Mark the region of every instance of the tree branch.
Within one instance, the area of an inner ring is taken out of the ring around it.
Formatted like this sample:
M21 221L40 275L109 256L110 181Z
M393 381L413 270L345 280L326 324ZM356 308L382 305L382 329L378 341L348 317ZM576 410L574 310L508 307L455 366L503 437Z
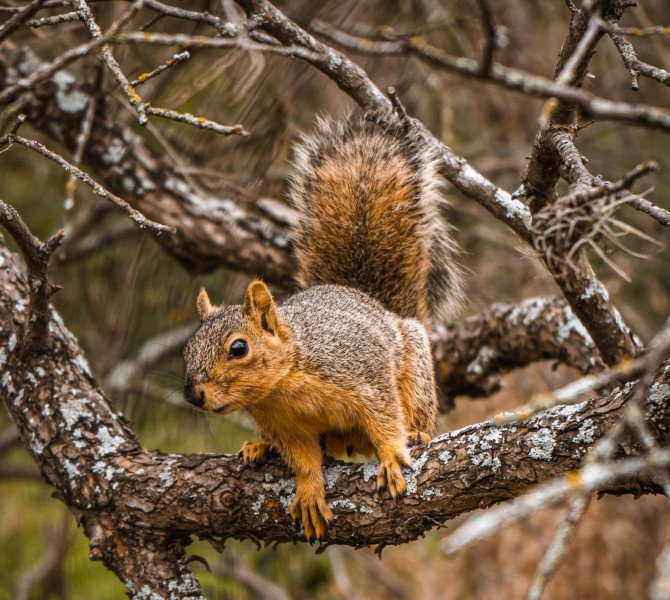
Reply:
M91 541L91 557L101 559L137 592L139 581L163 592L176 584L195 586L183 563L187 535L221 542L230 537L275 542L303 540L302 533L295 529L287 510L296 486L289 469L277 460L261 468L243 467L236 455L165 454L143 450L135 436L96 387L78 345L52 311L52 346L43 354L27 362L15 356L6 357L0 395L42 473L82 523ZM435 524L524 493L528 486L576 469L592 444L620 419L628 401L626 387L608 396L570 407L558 407L519 424L502 426L490 421L448 433L413 451L414 465L405 472L410 494L397 504L374 492L376 463L348 464L328 460L325 468L328 502L337 517L324 542L356 546L396 544L414 540ZM3 265L0 269L0 340L3 344L21 325L21 318L15 319L14 307L28 291L25 276L11 253L2 248ZM659 369L651 388L648 424L661 443L666 441L670 416L668 408L670 369ZM161 568L136 574L132 569L148 558ZM656 491L656 486L640 481L619 491ZM625 441L619 451L635 454L635 444Z

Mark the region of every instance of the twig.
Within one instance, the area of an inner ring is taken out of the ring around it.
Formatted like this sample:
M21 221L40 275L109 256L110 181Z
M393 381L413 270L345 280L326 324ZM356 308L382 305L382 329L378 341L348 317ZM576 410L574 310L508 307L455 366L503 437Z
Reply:
M548 584L553 577L556 571L566 556L569 546L575 535L578 527L588 507L591 496L579 494L571 502L567 514L558 529L549 546L545 552L531 583L529 590L526 596L526 600L541 600Z
M640 75L653 79L665 85L670 87L670 72L664 69L654 67L639 59L632 44L624 37L615 33L609 33L610 37L614 43L631 75L631 88L635 91L639 91L639 84L638 79Z
M108 45L102 46L102 56L107 66L119 84L122 90L126 95L131 105L137 110L139 117L139 123L144 126L147 121L144 103L126 77L119 64L114 57ZM80 18L85 24L94 38L100 38L103 34L85 0L72 0L72 5L77 12ZM119 20L112 24L110 30L114 32L130 21L143 5L143 0L135 0L129 9Z
M445 71L483 80L526 95L549 99L554 97L566 103L579 106L584 114L595 118L670 130L670 111L654 106L608 100L576 87L559 83L542 77L495 63L491 67L486 75L482 75L481 68L477 61L467 58L451 56L443 50L429 45L423 38L415 37L406 40L398 39L392 34L390 40L382 42L345 34L331 25L315 19L310 25L315 31L352 50L375 55L414 55L435 67ZM589 36L596 37L601 30L594 25Z
M187 50L176 54L164 64L149 72L140 74L137 78L130 82L130 85L135 88L153 78L159 75L166 70L174 66L180 62L189 59L191 56Z
M17 143L26 147L57 163L67 172L73 174L87 185L99 196L112 202L133 220L142 229L149 229L157 234L166 233L175 233L177 229L149 220L138 211L134 209L125 201L100 185L84 172L68 162L62 157L36 141L27 139L16 135L6 134L0 138L0 148L7 144Z
M591 18L583 35L579 42L559 73L554 80L558 85L574 85L578 80L579 75L578 72L580 67L586 59L589 54L593 50L593 46L601 33L601 29L599 21L595 18ZM541 127L546 126L541 124Z
M77 12L70 12L27 21L28 25L36 29L45 26L55 25L63 23L76 21L80 18Z
M627 203L628 204L637 210L645 213L653 218L662 225L666 226L670 226L670 212L656 205L643 197L637 196L631 196Z
M188 124L195 127L216 132L223 135L238 135L244 137L248 136L249 132L241 125L226 126L202 117L197 117L189 113L180 113L174 110L163 108L158 108L145 103L144 108L147 115L156 116Z
M27 21L38 11L40 10L45 2L45 0L34 0L26 6L21 8L18 12L7 21L0 26L0 42L6 38Z
M670 36L670 26L655 26L643 28L635 27L622 27L614 23L603 22L602 28L609 33L611 32L626 36L631 36L640 38L643 37L647 37L657 35L666 36Z
M576 493L586 494L604 489L621 481L638 478L651 469L666 468L670 465L670 450L655 450L641 457L628 458L612 463L597 463L588 465L578 471L548 483L536 487L534 491L516 500L512 505L494 507L483 513L470 518L453 533L442 542L442 551L446 554L452 554L491 535L504 526L517 522L541 508L557 504Z

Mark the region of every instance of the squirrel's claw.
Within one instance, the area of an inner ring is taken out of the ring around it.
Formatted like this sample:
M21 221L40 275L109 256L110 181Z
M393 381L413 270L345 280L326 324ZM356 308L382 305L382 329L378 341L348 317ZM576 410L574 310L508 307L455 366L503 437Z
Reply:
M325 536L328 524L333 521L333 514L326 504L325 497L308 498L304 496L296 495L290 510L291 515L296 523L301 521L307 541L311 543L315 540L319 541Z
M253 467L264 464L269 458L276 455L276 449L268 442L260 441L262 442L245 442L238 454L238 457L242 458L245 464Z
M426 433L422 431L411 431L408 436L408 445L413 446L422 445L430 441L431 437Z
M401 464L397 459L393 458L381 462L377 475L377 490L381 493L384 489L388 489L392 498L396 498L402 496L406 493L406 483L401 468Z

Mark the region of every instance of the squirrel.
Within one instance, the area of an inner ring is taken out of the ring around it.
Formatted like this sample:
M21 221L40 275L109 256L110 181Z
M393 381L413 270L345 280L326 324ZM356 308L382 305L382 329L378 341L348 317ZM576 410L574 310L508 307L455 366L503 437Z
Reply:
M254 422L261 442L245 442L239 454L247 465L263 464L275 450L296 474L296 492L289 514L302 522L307 540L322 539L333 516L326 502L323 455L377 454L380 464L376 477L377 490L387 489L394 499L407 491L401 467L411 465L408 444L424 444L436 434L438 406L431 350L425 326L454 316L464 297L462 268L456 262L459 250L439 212L444 201L438 171L439 157L406 127L377 125L358 115L339 121L319 119L315 136L301 136L294 149L294 165L288 195L300 216L292 234L298 263L297 283L304 289L278 305L265 283L257 279L249 285L242 305L214 306L203 287L196 302L201 324L185 346L185 400L199 408L221 414L244 408Z

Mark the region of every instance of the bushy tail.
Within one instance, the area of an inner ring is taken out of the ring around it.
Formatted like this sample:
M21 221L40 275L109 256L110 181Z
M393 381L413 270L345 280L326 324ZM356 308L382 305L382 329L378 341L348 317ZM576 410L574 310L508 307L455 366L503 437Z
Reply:
M456 261L459 250L440 211L443 202L437 156L417 139L399 129L382 128L359 117L353 116L342 121L318 120L316 135L301 137L296 146L290 196L301 216L295 230L295 243L298 260L298 283L304 287L326 284L338 284L357 288L376 298L390 310L404 317L413 317L425 322L454 318L464 298L463 271Z

